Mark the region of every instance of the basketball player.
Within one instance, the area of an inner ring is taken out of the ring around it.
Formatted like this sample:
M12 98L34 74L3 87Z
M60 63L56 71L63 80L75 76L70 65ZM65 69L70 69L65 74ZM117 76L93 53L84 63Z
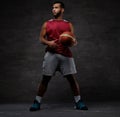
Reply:
M86 110L88 109L86 105L84 103L81 98L80 92L79 85L74 75L75 73L76 75L76 69L72 53L69 48L64 46L59 42L59 35L66 31L72 31L70 32L74 33L73 27L71 23L70 22L63 19L64 8L64 4L61 2L54 2L52 7L52 11L54 18L47 21L43 24L40 34L40 40L43 44L47 46L46 51L44 58L43 65L43 77L40 84L37 95L35 97L33 105L30 107L30 111L35 111L40 110L41 102L44 95L47 89L48 84L52 77L55 73L56 71L60 71L62 75L66 78L70 85L74 95L74 97L76 109L82 110ZM76 43L76 41L73 42Z

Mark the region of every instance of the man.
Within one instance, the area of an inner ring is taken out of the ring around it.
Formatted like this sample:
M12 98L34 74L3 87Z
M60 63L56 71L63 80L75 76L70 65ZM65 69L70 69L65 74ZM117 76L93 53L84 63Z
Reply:
M80 93L79 85L74 75L76 73L76 69L73 57L72 58L72 54L69 48L65 46L62 45L59 40L59 36L65 31L70 31L73 33L75 32L71 23L67 21L62 19L63 18L64 8L64 4L61 2L54 2L53 5L52 11L54 18L45 22L42 27L40 34L40 40L43 44L47 46L46 51L44 58L43 65L43 77L38 90L37 96L36 96L33 104L30 108L30 111L35 111L40 110L41 102L42 98L44 95L47 89L48 84L51 78L55 73L56 71L60 71L63 76L67 79L72 89L74 96L76 109L85 110L87 110L88 109L86 105L84 103L81 98ZM76 39L74 42L73 40L73 44L75 44L77 43Z

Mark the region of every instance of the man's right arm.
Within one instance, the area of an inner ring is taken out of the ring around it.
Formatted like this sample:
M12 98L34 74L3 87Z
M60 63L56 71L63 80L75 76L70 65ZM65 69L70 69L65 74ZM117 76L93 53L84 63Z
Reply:
M50 47L55 48L57 46L55 42L53 41L48 41L46 37L46 23L47 25L46 21L42 26L40 34L40 42L44 44L49 46Z

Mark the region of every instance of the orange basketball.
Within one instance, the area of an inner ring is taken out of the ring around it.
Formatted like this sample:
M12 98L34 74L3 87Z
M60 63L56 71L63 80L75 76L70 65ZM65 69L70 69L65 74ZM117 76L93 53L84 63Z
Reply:
M75 41L75 37L73 33L71 32L65 31L67 32L63 32L60 36L60 41L62 44L62 45L70 47L74 45Z

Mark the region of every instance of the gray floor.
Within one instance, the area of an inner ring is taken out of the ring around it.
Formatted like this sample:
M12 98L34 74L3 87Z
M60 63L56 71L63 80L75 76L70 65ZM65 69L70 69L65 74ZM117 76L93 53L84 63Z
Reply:
M90 102L88 103L87 104L90 110L86 111L76 110L73 108L73 104L68 103L62 104L50 104L52 103L46 104L42 104L41 110L36 112L29 112L29 108L31 104L1 104L0 107L0 117L51 117L49 116L54 117L79 117L77 116L82 117L120 117L120 102Z

